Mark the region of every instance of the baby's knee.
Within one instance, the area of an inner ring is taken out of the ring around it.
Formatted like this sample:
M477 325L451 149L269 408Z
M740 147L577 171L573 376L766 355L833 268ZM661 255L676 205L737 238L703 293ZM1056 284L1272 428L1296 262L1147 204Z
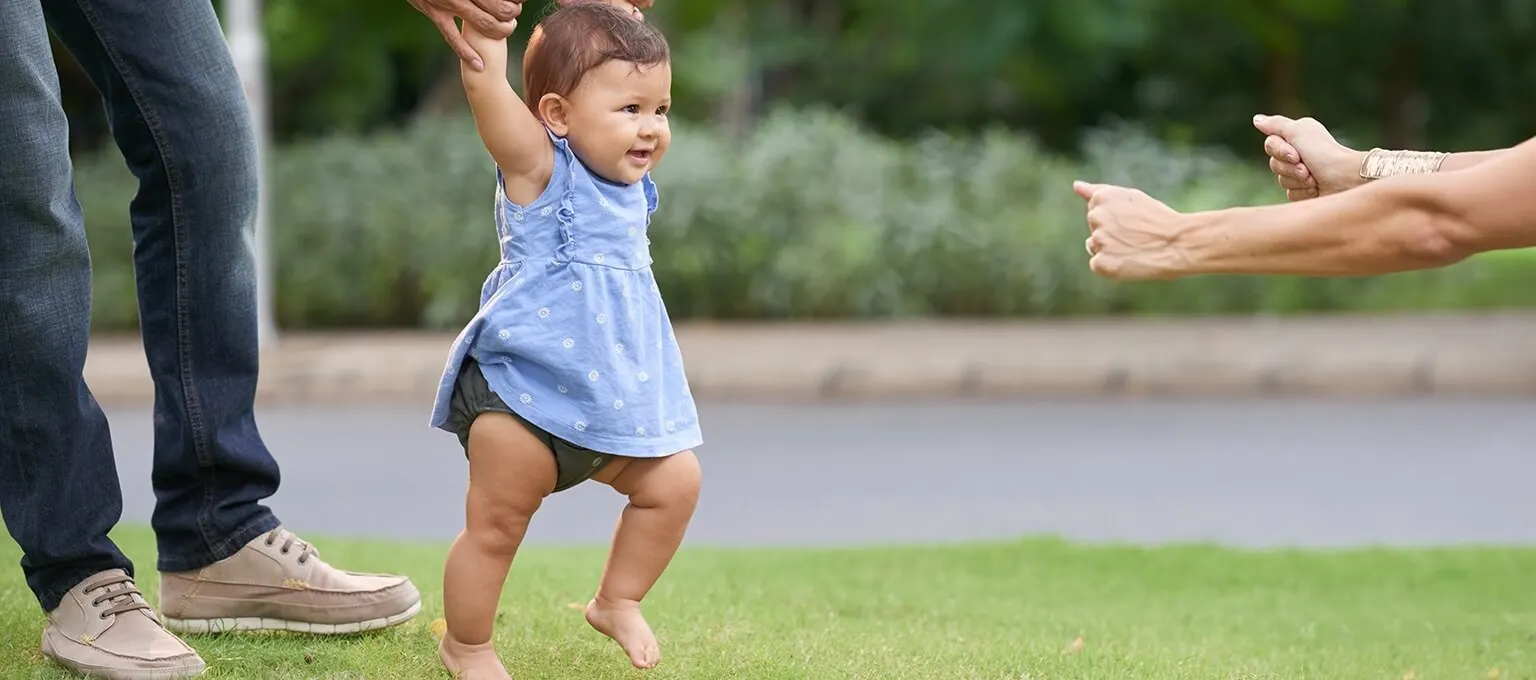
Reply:
M533 515L541 504L542 497L521 498L502 493L478 494L471 492L467 516L466 532L485 552L495 555L514 555L525 536Z
M670 505L686 507L691 509L697 505L702 485L702 472L695 454L690 450L654 461L653 468L644 477L631 494L631 501L639 505Z

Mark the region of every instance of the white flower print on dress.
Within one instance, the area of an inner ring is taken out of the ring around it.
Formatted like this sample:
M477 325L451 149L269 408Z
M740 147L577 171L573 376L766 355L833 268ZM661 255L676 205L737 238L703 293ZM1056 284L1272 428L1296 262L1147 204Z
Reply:
M568 189L566 195L525 208L511 205L505 195L498 195L497 225L501 260L482 289L492 294L463 334L467 348L454 347L434 407L434 424L448 428L444 415L451 410L457 365L476 358L487 367L487 381L519 411L537 408L580 446L611 446L641 456L667 454L693 444L697 417L667 318L658 296L648 232L653 187L619 187L596 181L559 140L554 138L560 177L576 180L558 184ZM492 287L508 280L511 284L497 291ZM496 362L508 370L488 370Z

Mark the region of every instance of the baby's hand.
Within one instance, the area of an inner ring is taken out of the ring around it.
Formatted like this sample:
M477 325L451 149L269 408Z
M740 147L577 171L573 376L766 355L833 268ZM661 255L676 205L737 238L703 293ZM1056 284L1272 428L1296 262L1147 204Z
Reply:
M484 43L488 42L492 43L504 41L504 37L493 37L479 30L468 22L463 22L461 26L461 33L468 41ZM506 33L509 35L515 31L519 23L514 19L503 23Z

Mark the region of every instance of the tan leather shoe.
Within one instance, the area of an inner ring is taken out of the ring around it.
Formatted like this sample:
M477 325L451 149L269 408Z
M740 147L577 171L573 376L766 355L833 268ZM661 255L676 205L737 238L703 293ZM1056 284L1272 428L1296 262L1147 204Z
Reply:
M41 639L41 651L45 656L84 676L108 680L175 680L198 677L206 668L206 664L193 649L162 627L131 578L121 570L110 570L93 575L68 592L58 607L48 614L48 623Z
M351 634L391 627L410 620L420 612L420 593L407 577L343 572L322 561L313 547L281 527L253 541L228 558L197 571L161 574L160 601L166 628L180 633L203 634L231 631L280 630L318 634Z

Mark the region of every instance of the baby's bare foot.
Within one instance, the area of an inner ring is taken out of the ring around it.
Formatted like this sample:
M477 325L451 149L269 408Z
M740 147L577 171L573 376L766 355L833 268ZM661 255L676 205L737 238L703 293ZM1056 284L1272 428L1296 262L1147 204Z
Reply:
M656 666L660 660L659 644L652 630L641 613L639 604L635 602L612 602L594 598L586 608L586 619L593 628L617 642L636 668L646 669Z
M470 645L454 640L451 635L444 635L439 647L439 657L445 667L456 680L511 680L511 677L498 658L490 642L474 645Z

